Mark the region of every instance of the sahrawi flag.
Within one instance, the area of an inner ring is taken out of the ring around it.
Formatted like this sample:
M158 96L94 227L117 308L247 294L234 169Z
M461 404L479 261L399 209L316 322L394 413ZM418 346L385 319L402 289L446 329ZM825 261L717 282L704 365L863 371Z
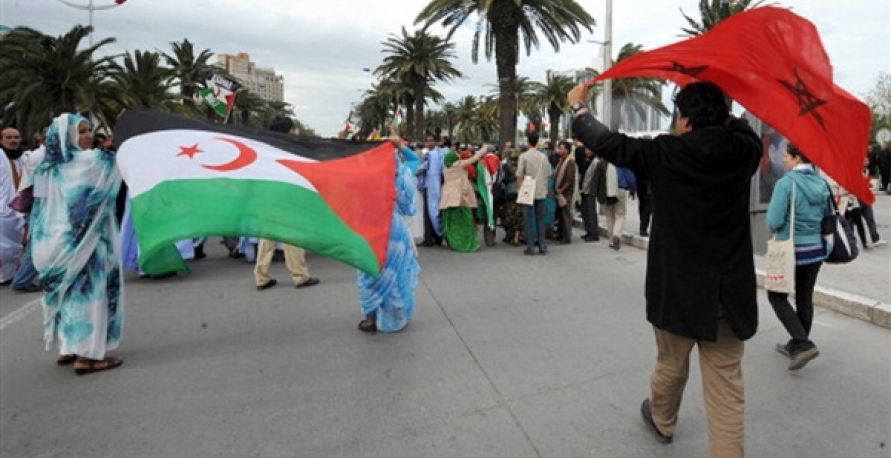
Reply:
M234 104L237 92L241 88L241 84L230 80L220 75L214 75L207 83L208 87L199 91L199 97L212 108L220 117L225 117L232 108Z
M211 235L260 237L298 246L310 251L337 259L373 275L378 273L385 260L395 194L395 159L393 146L390 142L363 143L301 138L275 132L233 128L201 122L178 115L151 111L129 111L120 118L115 129L118 164L130 194L132 215L140 250L140 269L149 274L184 269L183 262L173 245L178 240Z

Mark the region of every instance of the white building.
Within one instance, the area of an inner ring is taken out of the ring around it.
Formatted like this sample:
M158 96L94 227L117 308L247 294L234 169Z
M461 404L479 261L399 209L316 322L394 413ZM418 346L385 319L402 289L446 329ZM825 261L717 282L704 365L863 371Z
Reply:
M276 74L273 68L265 68L256 66L247 53L239 53L234 55L222 54L217 55L218 63L228 74L236 78L246 89L267 101L284 102L284 91L283 76Z

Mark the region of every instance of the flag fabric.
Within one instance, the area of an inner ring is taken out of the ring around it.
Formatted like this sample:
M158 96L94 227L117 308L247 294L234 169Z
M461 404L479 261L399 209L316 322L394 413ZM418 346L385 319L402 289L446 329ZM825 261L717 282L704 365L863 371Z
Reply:
M117 161L130 193L132 215L140 250L140 269L150 274L181 270L185 267L173 244L178 240L211 235L260 237L298 246L310 251L337 259L375 276L385 261L395 195L395 158L393 144L300 138L276 132L234 128L202 122L174 114L151 111L129 111L120 118L115 129L115 140L118 145Z
M812 161L849 191L868 203L872 203L875 198L862 171L871 123L870 109L866 105L833 82L833 70L816 28L812 23L787 9L776 7L760 7L734 15L703 35L650 51L637 54L621 61L589 83L600 80L633 77L647 77L670 80L682 86L695 81L710 81L718 85L731 97L800 148Z
M492 187L494 183L501 165L498 157L494 154L488 153L476 163L476 188L480 196L481 203L478 207L477 211L478 215L490 229L495 229L494 200L492 193Z
M238 90L241 88L241 84L219 75L214 75L211 79L207 81L207 88L203 89L199 92L199 97L207 103L221 117L225 117L230 111L234 105Z
M398 105L394 113L394 121L397 126L401 126L403 124L404 120L404 113L403 109L401 105Z

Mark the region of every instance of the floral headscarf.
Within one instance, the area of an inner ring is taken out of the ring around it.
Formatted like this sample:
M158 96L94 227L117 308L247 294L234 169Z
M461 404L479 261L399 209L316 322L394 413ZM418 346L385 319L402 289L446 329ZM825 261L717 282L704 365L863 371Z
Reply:
M46 146L46 153L44 162L48 164L56 164L69 162L77 152L82 150L78 145L78 125L82 122L90 123L86 118L80 115L65 113L54 119L47 133L45 142Z

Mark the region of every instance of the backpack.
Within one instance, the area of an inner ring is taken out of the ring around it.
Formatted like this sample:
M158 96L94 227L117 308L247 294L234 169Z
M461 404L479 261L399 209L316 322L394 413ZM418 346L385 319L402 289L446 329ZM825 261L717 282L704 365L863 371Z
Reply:
M619 188L627 190L631 192L631 193L635 193L637 189L637 181L635 176L633 172L629 169L622 167L616 167L617 171L618 179L618 184Z

